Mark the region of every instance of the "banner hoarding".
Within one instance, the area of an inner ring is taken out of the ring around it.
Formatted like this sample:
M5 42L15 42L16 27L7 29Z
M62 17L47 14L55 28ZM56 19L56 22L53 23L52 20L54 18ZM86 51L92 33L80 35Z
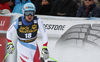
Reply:
M6 46L6 32L9 27L10 23L11 16L0 16L0 53L1 51L0 56L0 62L2 62L5 56ZM5 32L4 33L4 31L5 31Z

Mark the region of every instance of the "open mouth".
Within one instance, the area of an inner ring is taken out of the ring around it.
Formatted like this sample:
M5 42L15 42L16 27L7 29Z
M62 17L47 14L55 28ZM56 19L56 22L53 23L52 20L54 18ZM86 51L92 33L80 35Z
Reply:
M32 18L27 18L30 19Z

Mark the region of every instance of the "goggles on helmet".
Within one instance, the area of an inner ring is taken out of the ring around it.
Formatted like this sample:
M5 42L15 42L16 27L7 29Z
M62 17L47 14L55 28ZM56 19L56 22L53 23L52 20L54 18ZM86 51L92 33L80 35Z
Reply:
M25 11L24 14L26 16L30 16L28 15L34 16L35 15L35 11Z

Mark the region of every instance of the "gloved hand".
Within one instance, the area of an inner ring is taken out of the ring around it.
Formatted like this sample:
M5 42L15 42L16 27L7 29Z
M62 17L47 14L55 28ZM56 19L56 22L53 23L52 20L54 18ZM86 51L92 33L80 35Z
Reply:
M48 47L43 47L42 50L43 59L45 60L49 58L49 52L47 48Z
M14 45L11 43L13 42L9 42L7 46L7 52L10 54L12 54L14 50Z

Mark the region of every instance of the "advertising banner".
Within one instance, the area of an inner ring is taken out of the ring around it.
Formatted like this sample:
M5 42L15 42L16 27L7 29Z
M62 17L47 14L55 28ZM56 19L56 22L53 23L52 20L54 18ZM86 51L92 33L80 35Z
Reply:
M49 40L48 47L50 53L50 57L52 57L53 59L53 60L50 58L49 58L47 62L51 61L50 62L56 61L55 62L59 61L57 62L93 62L97 61L95 62L100 62L99 56L100 58L100 52L99 54L100 50L100 21L98 20L99 21L91 20L79 20L71 18L72 19L63 19L65 18L61 19L60 18L56 19L46 19L42 18L45 27L48 35ZM42 39L43 38L38 38L41 40L38 40L39 44L40 42Z
M5 56L5 51L6 39L6 34L1 34L0 32L0 53L1 51L0 56L0 62L2 62Z
M65 17L57 17L37 15L37 17L41 18L42 22L43 20L44 26L45 27L48 37L48 46L47 46L49 51L49 55L50 55L49 59L45 60L45 62L100 62L100 21L98 20L90 20L86 18L75 18L67 17L69 18ZM42 57L41 51L42 49L43 44L42 41L42 37L39 31L38 30L37 41L39 48L41 56ZM7 62L15 62L13 61L17 62L21 62L19 58L19 56L17 56L17 60L18 61L14 60L15 57L16 59L16 57L13 53L12 56L13 57L10 57L11 55L9 55ZM18 39L16 39L17 35L14 34L12 40L16 45L16 42L14 42ZM14 18L12 18L11 22L15 20L19 16L15 15ZM13 58L13 60L11 59L12 58Z
M6 30L8 29L10 22L10 18L12 17L8 16L0 16L0 30L8 31Z
M5 49L6 45L6 32L10 24L10 18L12 17L8 16L0 16L0 53L1 51L0 56L0 62L2 62L5 56L5 51L6 47ZM4 31L5 31L5 32L4 33Z

